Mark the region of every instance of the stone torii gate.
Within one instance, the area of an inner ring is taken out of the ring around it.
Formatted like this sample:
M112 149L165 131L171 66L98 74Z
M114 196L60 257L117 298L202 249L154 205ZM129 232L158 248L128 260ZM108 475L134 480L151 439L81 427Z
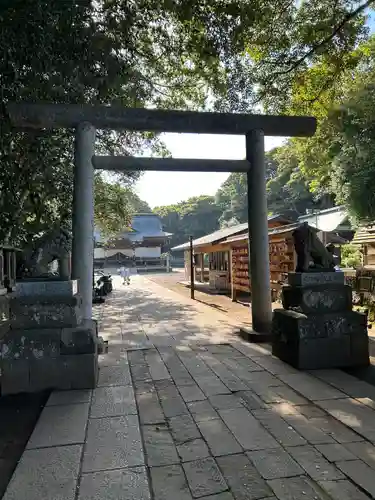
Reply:
M75 159L73 219L72 277L78 280L83 302L83 314L85 319L91 319L92 313L93 244L94 204L93 191L94 169L125 171L130 170L232 172L247 172L247 186L250 259L249 265L252 287L252 324L255 332L266 333L270 331L272 313L271 302L268 241L268 221L264 156L264 136L300 137L314 135L317 121L311 117L277 116L140 109L98 105L8 103L7 108L12 124L23 129L43 129L66 128L75 129ZM115 156L95 156L95 129L188 133L246 135L246 160L240 161L221 160L140 158Z

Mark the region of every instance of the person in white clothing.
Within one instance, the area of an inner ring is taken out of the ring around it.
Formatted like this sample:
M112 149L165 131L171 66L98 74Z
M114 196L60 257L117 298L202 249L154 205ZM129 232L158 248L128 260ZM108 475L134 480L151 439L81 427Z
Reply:
M124 266L123 265L120 269L120 276L122 277L123 281L123 285L127 284L128 286L130 283L130 272L128 268Z

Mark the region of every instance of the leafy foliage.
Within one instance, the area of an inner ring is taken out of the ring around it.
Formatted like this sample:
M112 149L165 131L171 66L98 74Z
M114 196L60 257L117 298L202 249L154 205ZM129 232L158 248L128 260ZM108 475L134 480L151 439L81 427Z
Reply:
M75 0L68 2L57 0L1 0L0 7L1 136L0 141L0 241L19 243L61 219L69 221L71 213L73 145L71 131L32 132L12 130L3 107L10 100L44 101L64 103L96 103L140 107L180 108L243 111L255 109L260 104L267 110L291 112L316 106L323 113L325 96L331 103L345 72L355 68L359 57L354 48L366 37L365 11L374 2L362 0L306 0L302 2L258 0L247 2L240 0L140 0L133 2L118 0ZM106 154L138 154L146 150L154 154L167 154L157 137L149 133L117 133L98 131L97 151ZM326 161L324 176L319 165L303 159L315 143L296 143L292 146L310 188L329 190L330 178ZM105 206L116 209L118 219L125 215L125 206L113 202L119 194L119 186L105 187L102 180L96 180L98 192L109 196L108 205L97 195L97 222L108 229L115 226L116 213L105 212ZM224 212L221 223L226 224L241 220L246 213L240 179L235 192L224 186L219 203ZM129 187L137 174L119 176L117 180ZM317 137L326 141L324 125ZM279 192L278 184L272 184L269 192ZM192 222L191 230L200 232Z
M175 205L156 207L153 211L160 216L165 230L172 233L171 245L172 247L185 242L192 236L198 238L214 231L219 228L219 218L221 214L221 209L216 205L214 197L210 196L201 196L188 199Z
M346 244L341 246L341 259L342 267L347 268L354 268L362 264L362 256L358 246L350 244Z
M95 179L95 226L100 230L102 237L110 237L120 233L126 227L130 225L132 214L139 213L151 212L150 207L135 194L129 187L125 187L119 183L111 183L104 181L100 174L96 174Z
M354 220L363 222L373 221L375 217L374 150L373 146L374 128L373 111L375 104L375 91L372 83L375 77L375 37L371 36L369 40L357 47L351 60L356 62L355 67L348 67L330 90L323 93L311 105L307 110L320 118L318 130L315 136L306 140L292 139L282 148L283 156L282 164L288 164L294 157L296 172L314 196L314 200L328 200L332 203L346 204ZM294 103L295 110L306 111L306 105L296 95ZM324 75L324 64L310 70L316 74ZM310 91L308 84L304 89L307 95Z

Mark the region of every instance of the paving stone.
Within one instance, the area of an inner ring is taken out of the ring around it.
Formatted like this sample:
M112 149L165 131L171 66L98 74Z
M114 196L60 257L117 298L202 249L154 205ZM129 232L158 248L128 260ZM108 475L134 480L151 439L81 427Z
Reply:
M127 500L131 499L138 500L149 500L151 499L146 470L144 467L98 472L83 475L81 481L79 491L78 500L110 500Z
M356 456L353 458L358 458L365 462L365 463L375 470L375 447L371 443L365 442L357 442L353 443L347 443L344 447ZM343 460L345 459L340 459Z
M121 365L115 366L101 367L99 373L98 387L107 386L122 386L131 385L131 380L129 366L125 361Z
M337 462L337 467L356 484L366 491L373 497L375 497L375 489L374 470L362 461L360 460L349 461Z
M180 415L188 413L187 408L176 387L173 386L158 390L158 394L161 404L164 413L166 417L171 417Z
M219 413L223 420L242 447L246 450L258 450L272 448L276 448L280 446L277 442L250 412L245 408L239 408L234 410L220 410Z
M230 344L237 350L245 356L251 359L256 357L257 358L261 356L272 356L272 347L267 348L256 344L250 344L242 340L237 340L237 339Z
M348 448L338 443L334 443L332 444L326 444L314 445L318 450L328 461L333 462L349 460L355 460L357 457L347 449ZM358 443L361 444L363 443Z
M192 378L190 374L189 374L185 376L176 377L175 379L173 376L174 383L175 381L176 386L181 387L187 386L191 386L196 384L194 379Z
M88 403L70 405L45 407L41 414L34 430L27 445L27 449L66 445L73 444L79 444L84 443L89 407Z
M187 385L190 383L194 383L192 378L187 370L177 355L173 348L169 347L160 347L158 349L161 356L171 376L175 381L177 385Z
M306 444L306 440L292 427L280 417L269 410L254 410L253 414L260 422L274 437L281 445L286 446L297 446Z
M168 420L170 429L174 440L177 444L183 443L190 440L199 438L201 437L197 427L191 415L187 414L173 417Z
M365 397L363 398L356 398L359 402L373 409L375 409L375 398L371 398Z
M224 456L217 459L218 464L236 500L252 500L263 499L273 494L267 484L262 478L249 460L243 453L239 455Z
M242 357L239 357L235 359L239 366L249 372L258 371L262 371L262 372L266 371L260 364L255 361L255 359L258 360L257 358L250 359L249 357L243 355Z
M134 365L134 366L140 363L144 363L145 361L145 354L143 349L135 349L133 350L128 350L126 354L130 366Z
M319 408L314 405L309 404L307 405L296 405L296 410L303 415L308 419L313 418L325 417L326 413L324 412Z
M217 457L218 456L238 453L242 452L242 448L220 418L214 420L210 420L197 422L198 427L209 447L213 456Z
M246 390L248 388L246 384L210 353L200 353L199 357L205 361L206 363L225 385L229 389L232 391Z
M253 392L248 390L249 391L240 391L236 392L234 396L238 398L241 402L243 406L250 410L255 410L263 408L266 408L266 405L260 398L257 394Z
M273 387L263 387L259 385L253 385L252 389L256 395L260 398L263 403L269 404L273 404L282 403L286 401L283 397L276 393L275 389L277 388Z
M193 498L198 498L222 492L228 489L227 485L214 459L212 458L206 458L204 459L200 459L190 462L183 463L183 467L192 493Z
M196 422L206 421L219 418L218 414L207 400L203 401L193 402L187 404L189 410L193 417Z
M135 380L133 381L133 385L135 389L136 394L140 394L147 393L156 392L156 389L154 384L152 380L148 380Z
M253 361L260 365L260 366L274 375L286 374L297 373L298 371L294 368L273 356L262 356L260 357L253 357Z
M158 397L156 393L136 393L136 399L137 403L139 412L139 416L141 424L156 424L165 422L165 417L162 410Z
M317 449L309 445L304 446L287 448L287 450L299 465L306 471L309 476L315 480L327 480L344 479L344 477L340 471L332 464L327 461Z
M243 381L246 386L248 386L247 382L252 380L251 376L251 372L256 371L263 371L263 368L249 359L244 357L243 359L239 358L231 358L221 357L222 362L242 381Z
M365 398L370 397L375 398L375 387L365 382L360 380L355 377L340 370L318 370L312 372L313 375L340 390L353 398Z
M195 377L195 381L206 396L208 397L219 394L230 394L231 392L220 380L217 376L213 375L206 376L199 376Z
M173 380L171 379L163 379L161 380L154 380L153 382L157 391L165 389L169 389L171 388L176 389L176 386Z
M196 355L198 354L188 350L189 351L175 351L183 364L194 379L198 377L212 376L214 375L210 368Z
M276 479L267 482L274 492L278 500L327 500L327 498L320 490L317 485L312 482L309 478L302 476L299 477Z
M233 394L228 394L230 395L220 395L210 396L209 401L213 407L217 410L222 409L228 409L243 408L243 405L240 399Z
M181 386L179 387L179 391L181 395L185 402L188 402L205 400L206 398L205 396L198 386L194 383L194 385Z
M264 479L273 479L291 477L301 475L305 472L301 468L285 450L281 448L272 449L248 452L247 455L258 471Z
M130 467L143 466L144 462L143 450L138 421L138 417L134 415L96 419L90 419L88 425L88 430L86 444L84 452L82 468L83 472L92 472Z
M319 405L334 417L345 425L352 428L354 430L359 434L371 441L375 441L375 426L374 411L354 399L346 398L347 399L336 400L320 401Z
M309 442L313 444L320 444L333 443L334 441L332 437L324 432L320 428L316 427L312 421L307 419L303 415L297 414L287 414L282 416L288 424L292 426L295 430Z
M109 366L114 366L122 364L125 361L123 360L127 361L127 353L122 351L121 348L112 348L112 349L105 353L98 356L98 360L99 364L100 367Z
M150 373L153 380L171 379L171 376L166 367L157 350L150 349L146 351L145 356L146 361L149 368Z
M100 387L94 390L90 413L90 418L99 418L112 416L131 415L137 415L137 411L135 401L133 388L129 386L112 386L110 387Z
M296 405L306 405L310 402L307 399L299 394L294 390L286 385L285 386L284 384L277 387L274 387L273 390L281 399L281 402L285 402L289 404Z
M132 378L134 382L137 381L152 380L150 372L148 366L144 360L142 363L135 365L130 363L130 369Z
M201 497L205 500L235 500L233 496L230 492L225 492L215 495L211 495L208 497ZM264 499L267 500L269 499Z
M306 398L312 401L328 400L346 398L345 394L329 385L306 373L299 372L295 374L278 375L280 379L299 393Z
M81 445L68 446L49 448L34 450L26 450L23 454L4 495L2 500L18 500L24 498L31 500L53 499L56 500L74 500L82 449Z
M73 391L53 391L50 396L47 402L46 406L55 406L72 404L85 403L89 403L91 400L92 390L75 390Z
M182 462L192 461L196 459L207 458L210 454L207 445L203 439L196 439L177 445L177 451L180 457Z
M353 484L347 480L340 480L338 481L323 481L319 482L320 487L327 492L332 500L368 500L368 496L361 491Z
M182 468L180 465L170 465L172 466L155 467L151 467L150 471L152 487L154 494L154 500L193 500Z
M284 384L277 378L268 372L266 371L252 371L250 377L246 382L250 388L258 386L265 388L266 387L276 387Z
M159 466L175 464L179 462L177 451L170 432L168 428L162 425L148 425L146 426L142 426L142 430L145 447L146 458L148 466Z
M205 351L207 351L211 353L212 354L219 354L231 357L232 356L239 356L241 355L234 347L229 344L225 344L223 343L221 344L206 344L203 346Z
M320 417L311 419L310 422L316 427L322 430L326 434L331 436L340 443L347 443L363 441L363 437L357 434L334 418L330 416Z

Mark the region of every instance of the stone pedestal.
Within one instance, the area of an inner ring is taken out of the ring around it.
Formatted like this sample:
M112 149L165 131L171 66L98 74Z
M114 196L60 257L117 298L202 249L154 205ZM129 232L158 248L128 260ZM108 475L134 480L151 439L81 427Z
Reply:
M367 317L363 313L352 311L352 303L351 288L344 284L344 274L339 272L333 272L321 273L314 272L310 273L289 273L289 284L284 286L282 292L283 309L274 310L272 323L273 345L273 354L293 366L300 369L342 368L347 367L367 366L369 362L368 337L367 330Z
M46 281L36 280L17 284L15 293L9 297L9 314L8 329L0 338L1 395L39 391L46 389L90 389L96 387L98 372L98 349L100 342L98 338L97 325L95 321L82 319L82 300L77 291L77 281Z

